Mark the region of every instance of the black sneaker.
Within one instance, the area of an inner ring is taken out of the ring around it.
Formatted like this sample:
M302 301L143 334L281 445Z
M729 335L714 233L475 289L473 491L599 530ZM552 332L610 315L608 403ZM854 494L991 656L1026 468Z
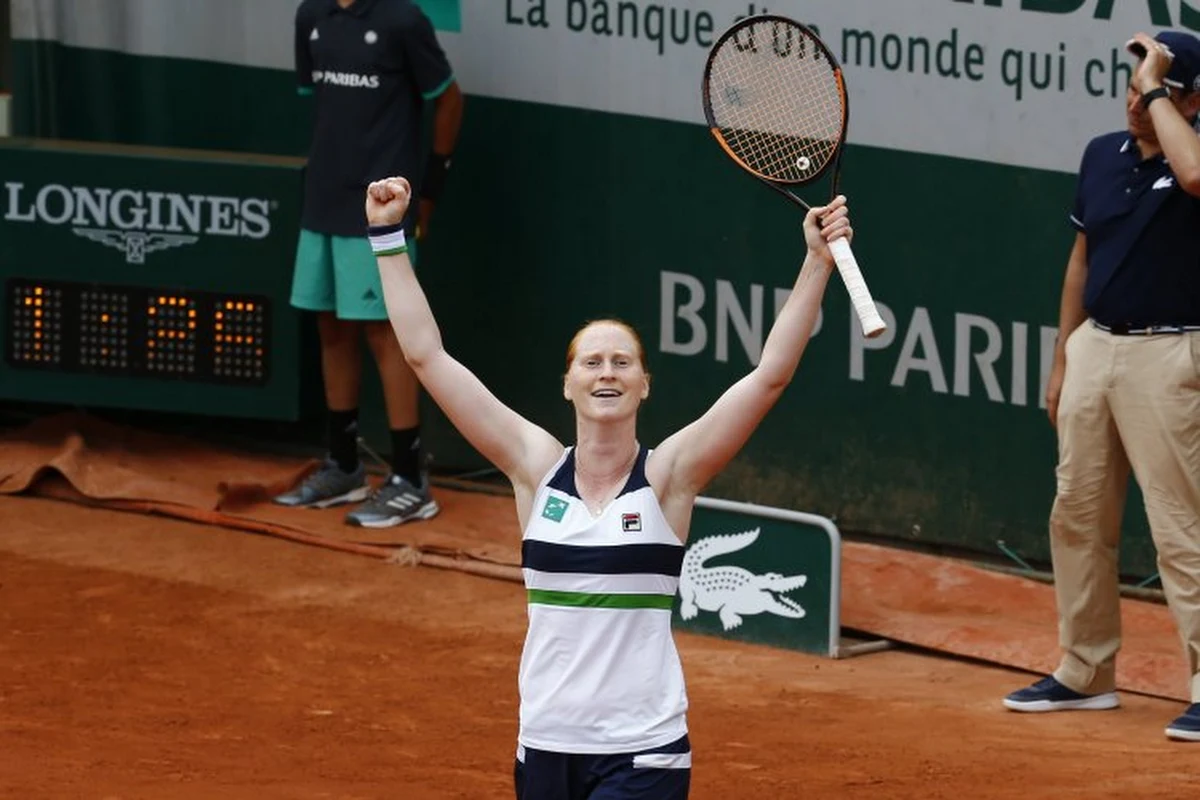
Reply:
M394 474L389 476L370 498L358 508L347 515L346 520L349 525L376 528L390 527L414 520L427 520L438 514L440 509L430 492L428 478L423 476L422 486L418 487L400 476Z
M1116 692L1109 692L1091 695L1081 694L1070 689L1059 682L1051 675L1028 687L1014 692L1005 697L1003 703L1005 707L1011 710L1025 712L1043 712L1067 710L1103 710L1117 708L1120 704Z
M1165 730L1166 736L1171 739L1186 741L1195 741L1200 742L1200 702L1190 705L1184 713L1173 721Z

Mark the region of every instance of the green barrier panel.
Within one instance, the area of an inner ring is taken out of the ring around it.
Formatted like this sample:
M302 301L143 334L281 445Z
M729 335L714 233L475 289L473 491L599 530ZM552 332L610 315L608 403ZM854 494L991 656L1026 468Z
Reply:
M865 343L857 332L844 287L835 275L825 298L821 327L809 345L794 381L736 459L705 492L709 495L781 508L804 508L834 520L839 529L1002 556L999 540L1028 561L1049 562L1047 518L1054 495L1055 437L1040 403L1049 366L1063 270L1073 234L1065 218L1074 191L1072 175L866 147L849 148L843 189L854 200L857 257L892 325L889 335ZM704 412L723 390L751 369L779 303L793 283L803 247L797 214L784 202L730 165L704 130L695 126L473 97L454 177L422 255L421 273L451 353L473 369L501 399L566 442L575 437L571 408L560 399L565 344L587 319L615 315L632 323L644 337L653 383L640 414L640 436L651 445ZM1125 575L1153 574L1155 557L1138 497L1129 497L1120 566ZM478 468L485 464L438 416L430 414L424 440L442 467ZM945 233L926 237L905 208L936 208ZM523 187L513 213L498 213L495 193L470 187ZM661 164L687 164L687 173L665 179ZM539 130L537 139L495 132Z
M841 537L831 520L817 515L700 496L696 501L675 611L675 625L679 629L838 657L840 644Z
M844 530L1000 556L1000 541L1019 557L1043 566L1050 561L1046 523L1054 492L1055 438L1040 405L1053 341L1061 279L1073 233L1065 219L1073 197L1072 163L1092 132L1120 126L1121 44L1131 28L1115 20L1105 33L1084 25L1071 44L1079 69L1114 64L1096 80L1115 115L1067 125L1088 98L1081 78L1052 110L1012 113L1066 152L1059 171L854 144L847 150L843 189L852 198L857 235L854 249L892 331L871 343L856 339L843 288L835 277L824 306L824 319L792 385L735 462L708 490L712 495L822 513ZM655 387L642 415L642 434L651 444L696 416L751 366L782 294L791 285L802 245L795 211L732 166L701 126L609 112L603 102L572 109L546 87L541 103L472 95L450 183L422 252L420 270L452 353L480 375L500 398L565 441L574 438L570 409L559 399L563 350L579 322L614 314L633 322L644 335ZM14 45L15 107L16 130L181 145L303 152L309 130L289 72L182 58L156 58L20 40ZM1069 27L1046 29L1047 14L1025 14L1026 25L999 25L1000 5L944 3L945 9L978 20L953 31L962 41L986 42L996 59L1019 31L1054 49ZM1155 554L1136 492L1127 505L1119 567L1136 579L1155 572ZM486 466L445 421L429 408L422 437L440 469L470 470ZM887 18L929 3L869 4L882 18L868 25L865 2L828 1L829 23L878 28L881 55ZM377 449L388 442L378 383L368 370L362 396L363 433ZM697 91L699 51L694 69L663 63L671 77L649 72L647 98ZM1005 119L977 115L978 137L951 137L1009 151L1025 137L991 130ZM224 91L203 97L121 90L152 85L212 85ZM605 76L582 56L546 58L570 74ZM902 93L895 97L897 128L925 105ZM891 79L882 66L870 73L857 58L853 87ZM461 50L464 70L498 32L480 28L485 39ZM980 84L985 99L1007 109L1001 89ZM856 113L850 131L880 133ZM1138 27L1149 23L1145 4L1133 4ZM228 107L256 109L244 116L221 113ZM936 215L938 235L928 234L928 215ZM551 32L507 26L531 37ZM925 33L941 42L941 22ZM873 97L891 98L877 82ZM470 12L461 36L472 37Z
M0 147L0 398L17 400L295 421L300 414L299 316L288 304L300 199L300 163L292 159L8 139Z

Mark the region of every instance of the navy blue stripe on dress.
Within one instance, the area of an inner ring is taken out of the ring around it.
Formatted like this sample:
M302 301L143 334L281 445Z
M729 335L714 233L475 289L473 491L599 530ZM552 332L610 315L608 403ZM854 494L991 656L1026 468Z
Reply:
M645 474L645 466L649 451L647 447L641 446L627 482L620 495L633 492L650 485Z
M574 476L575 454L575 448L572 447L567 454L567 456L547 485L551 488L573 497L579 498Z
M522 543L522 567L539 571L555 573L624 574L653 574L679 578L684 554L683 546L667 544L638 544L603 546L567 545L527 539Z
M575 479L575 463L576 449L572 447L563 463L556 472L547 485L551 488L573 497L580 498ZM621 496L649 486L645 473L645 465L649 450L646 446L641 446L627 481L617 496Z

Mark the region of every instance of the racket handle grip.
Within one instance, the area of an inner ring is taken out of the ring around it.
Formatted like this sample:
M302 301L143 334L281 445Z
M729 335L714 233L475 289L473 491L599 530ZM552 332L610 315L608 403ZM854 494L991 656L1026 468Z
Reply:
M829 247L850 297L851 302L863 328L865 338L873 338L883 333L887 327L879 312L867 286L864 277L848 242L845 238L839 238L829 243Z

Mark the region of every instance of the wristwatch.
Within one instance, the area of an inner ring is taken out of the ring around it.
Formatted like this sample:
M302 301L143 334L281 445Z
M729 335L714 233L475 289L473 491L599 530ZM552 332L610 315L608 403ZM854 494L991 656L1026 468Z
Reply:
M1170 94L1168 89L1164 86L1160 86L1142 94L1140 100L1143 108L1148 109L1151 103L1158 98L1169 98Z

